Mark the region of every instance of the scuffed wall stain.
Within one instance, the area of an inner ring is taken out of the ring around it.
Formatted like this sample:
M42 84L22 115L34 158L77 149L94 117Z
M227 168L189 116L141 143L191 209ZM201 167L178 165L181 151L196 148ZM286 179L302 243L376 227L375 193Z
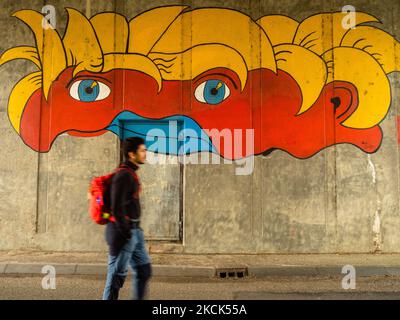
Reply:
M377 184L376 170L375 165L371 159L371 157L368 153L368 165L370 169L372 178L372 183L375 189L376 195L376 210L374 214L373 221L372 229L373 237L374 251L377 252L381 251L382 240L381 229L381 220L382 202L378 191Z
M205 8L190 10L189 6L163 6L146 11L129 20L116 12L101 12L88 19L83 13L68 7L68 25L62 38L55 29L42 29L43 14L32 10L22 10L12 14L28 26L35 36L36 46L18 46L5 51L0 58L0 65L16 59L31 60L40 70L26 76L15 85L9 97L8 113L11 124L26 145L38 152L48 152L57 136L65 133L75 136L99 136L109 130L120 136L133 133L148 138L147 134L167 120L181 120L184 128L196 134L196 145L192 152L210 151L232 159L237 155L228 154L206 133L205 129L243 129L242 134L246 134L246 129L254 129L254 147L250 152L246 145L246 137L240 136L242 143L241 157L280 149L298 158L307 158L334 144L349 143L368 153L376 152L380 148L383 136L380 124L390 108L391 92L387 75L399 69L400 43L388 33L374 26L364 24L380 21L368 13L356 12L356 28L345 29L342 25L343 12L317 13L300 22L284 15L268 15L255 20L240 11L224 8ZM121 128L120 123L128 120L141 121L145 125ZM161 153L174 154L167 147ZM177 136L168 136L168 140L176 140Z

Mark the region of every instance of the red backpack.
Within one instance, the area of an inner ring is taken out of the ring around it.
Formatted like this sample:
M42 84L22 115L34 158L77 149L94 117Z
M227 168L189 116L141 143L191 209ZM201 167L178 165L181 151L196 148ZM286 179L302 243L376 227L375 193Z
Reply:
M110 192L111 182L114 175L118 172L122 170L127 170L131 173L133 177L138 183L139 187L137 191L133 196L138 197L140 190L140 183L135 171L124 165L122 165L113 172L104 176L96 177L92 179L89 187L90 203L89 210L90 216L93 221L98 224L103 225L109 222L115 222L115 217L112 215L110 205Z

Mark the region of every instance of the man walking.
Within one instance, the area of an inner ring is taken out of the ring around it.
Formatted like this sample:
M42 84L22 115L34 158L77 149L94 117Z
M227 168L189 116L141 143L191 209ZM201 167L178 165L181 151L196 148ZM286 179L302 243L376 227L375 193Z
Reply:
M135 272L132 285L134 299L143 300L146 292L147 283L151 276L152 271L150 257L146 250L143 231L140 226L140 208L139 195L141 188L140 182L136 173L140 165L145 164L146 154L146 148L144 140L139 137L132 137L127 139L123 143L123 150L125 161L118 167L120 168L113 177L111 183L111 192L110 197L111 203L111 211L115 218L115 222L109 222L106 226L106 238L109 248L107 279L103 294L103 300L116 300L127 276L128 264Z

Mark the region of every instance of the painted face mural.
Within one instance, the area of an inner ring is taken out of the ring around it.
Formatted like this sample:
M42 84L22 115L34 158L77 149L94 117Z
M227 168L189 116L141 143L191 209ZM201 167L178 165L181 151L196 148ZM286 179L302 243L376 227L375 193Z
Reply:
M184 129L184 137L196 136L195 144L191 146L190 152L209 151L231 159L268 152L275 149L283 150L298 158L308 158L328 146L341 143L350 143L368 153L376 152L383 138L379 124L385 117L390 106L391 92L387 74L400 70L400 44L392 36L376 27L364 25L369 22L379 22L374 16L360 12L356 14L357 28L347 29L342 27L343 14L339 12L315 14L300 22L281 15L268 15L255 20L238 11L222 8L204 8L192 10L186 6L167 6L155 8L140 14L129 21L123 15L108 12L98 14L89 19L75 9L67 8L68 22L63 39L55 29L42 29L43 15L33 10L20 10L13 15L25 23L35 35L36 47L22 46L9 49L0 57L0 64L20 58L32 61L40 70L20 79L10 94L8 109L10 122L27 146L38 152L48 152L57 136L64 133L75 136L98 136L110 130L119 136L142 135L150 145L154 129L162 129L171 121L177 124L177 131ZM217 144L209 130L238 130L234 143L241 140L239 155L226 153L221 144ZM254 130L254 147L248 149L246 145L246 129ZM168 132L166 138L170 143L179 139L176 133ZM166 146L161 153L175 153Z

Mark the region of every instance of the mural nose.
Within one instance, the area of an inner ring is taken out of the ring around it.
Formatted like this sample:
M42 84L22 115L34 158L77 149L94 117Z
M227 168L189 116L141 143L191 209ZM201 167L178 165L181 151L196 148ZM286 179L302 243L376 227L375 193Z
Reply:
M124 111L117 116L108 127L107 130L113 132L122 140L132 136L141 136L145 141L148 151L172 155L181 155L204 151L218 153L209 137L199 125L192 119L186 116L179 115L166 117L159 119L146 118L129 111Z

